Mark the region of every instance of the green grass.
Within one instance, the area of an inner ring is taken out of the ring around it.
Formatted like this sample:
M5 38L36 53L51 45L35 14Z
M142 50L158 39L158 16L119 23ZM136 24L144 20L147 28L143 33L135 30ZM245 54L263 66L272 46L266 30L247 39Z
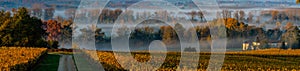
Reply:
M33 70L34 71L57 71L58 69L60 57L60 55L54 54L46 54L45 56Z

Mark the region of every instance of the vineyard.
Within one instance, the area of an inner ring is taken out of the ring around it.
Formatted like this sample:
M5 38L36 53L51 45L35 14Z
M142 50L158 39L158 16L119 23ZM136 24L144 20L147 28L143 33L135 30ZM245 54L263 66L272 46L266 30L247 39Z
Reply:
M250 55L248 54L257 55L275 55L290 56L300 56L300 50L289 50L279 49L273 48L275 49L266 49L262 50L250 51L236 52L227 52L227 54L247 54Z
M0 47L0 71L21 71L19 70L24 71L29 70L30 67L31 69L33 65L36 64L38 59L44 54L45 54L47 49L45 48L31 48L15 47Z
M288 50L270 49L265 50L250 51L236 52L226 52L226 56L225 56L222 68L223 71L232 70L248 70L255 71L260 70L258 71L264 70L271 71L269 70L290 71L296 71L300 70L300 50ZM47 49L45 48L31 48L5 47L1 47L0 50L0 71L8 71L31 70L34 66L37 62L39 58L45 54ZM84 50L86 56L88 56L88 60L93 60L87 63L91 62L95 64L101 64L105 70L112 71L110 70L117 71L121 71L129 69L124 69L120 64L115 58L115 54L110 51L92 51ZM158 70L177 70L180 61L181 53L177 52L168 52L166 57L162 65L156 64L157 62L151 63L157 66L160 66ZM199 61L192 61L188 59L188 61L194 63L198 63L197 68L198 71L203 71L208 68L212 53L185 53L188 54L200 54ZM115 52L119 53L123 63L121 63L131 67L129 70L143 70L154 69L152 68L142 67L135 64L134 60L132 60L127 56L121 55L128 52ZM132 52L131 55L134 56L134 59L139 62L146 62L150 60L151 56L148 52ZM182 70L186 71L191 69L189 68L184 68L189 66L183 66ZM163 60L163 57L158 57L153 60ZM56 61L53 62L59 62L59 56L55 57ZM153 54L163 55L161 53L157 52ZM52 66L51 68L58 68L58 66ZM45 66L37 70L43 70ZM41 64L50 64L46 62ZM194 56L190 56L191 58ZM54 59L52 58L50 61ZM82 57L85 58L87 57ZM50 60L45 60L48 61ZM96 66L98 65L93 65Z
M300 53L298 53L299 50L283 50L279 52L280 51L274 50L265 50L261 51L256 51L236 52L227 52L223 63L222 70L268 70L266 71L273 70L280 70L280 71L284 70L295 71L300 70ZM125 70L117 61L114 56L114 52L97 51L97 55L93 55L91 51L86 51L86 53L90 55L91 58L98 61L102 64L106 71L107 70ZM179 65L180 59L180 53L172 52L168 52L167 55L166 59L162 65L158 70L176 70L178 65ZM198 70L202 71L207 69L208 66L211 53L199 53L201 54L198 65ZM151 56L150 55L149 53L145 52L135 52L131 53L137 61L141 62L145 62L149 60ZM123 62L128 62L128 64L133 61L128 59L130 58L125 56L122 57ZM131 69L138 70L145 70L148 68L141 68L132 64L132 67L136 67L138 68L133 68ZM263 54L261 54L263 52L267 52ZM184 70L189 70L187 69L181 69ZM290 55L286 54L288 53L292 55Z

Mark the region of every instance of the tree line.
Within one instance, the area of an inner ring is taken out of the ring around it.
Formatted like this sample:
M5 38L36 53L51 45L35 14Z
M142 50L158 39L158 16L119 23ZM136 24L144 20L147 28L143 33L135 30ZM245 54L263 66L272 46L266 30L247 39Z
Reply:
M26 8L22 7L17 9L12 9L12 11L3 11L5 10L0 11L0 15L2 15L0 18L0 38L1 36L0 46L13 46L36 47L41 47L56 48L60 46L64 46L66 44L71 44L72 38L72 31L77 28L73 26L73 18L67 19L61 17L51 18L48 20L42 20L35 15L37 14L31 14L33 13ZM226 29L227 38L233 39L239 37L245 39L249 38L253 38L253 36L258 37L262 41L260 42L266 44L268 40L272 40L279 39L285 42L288 42L288 48L298 48L299 44L299 31L298 26L294 26L292 22L287 22L284 28L280 28L281 26L281 22L277 22L275 23L278 27L271 29L267 30L262 27L250 26L246 24L252 16L248 16L248 18L245 18L246 14L242 11L236 11L232 19L232 14L228 11L224 10L220 15L221 18L214 20L210 22L210 26L196 26L192 28L196 30L196 33L199 40L211 41L212 37L211 36L210 29L214 26L218 25L218 20L223 20L224 26ZM150 42L152 40L161 40L168 44L173 44L178 42L178 36L174 29L182 31L184 35L188 34L190 29L185 29L179 24L174 23L175 25L173 29L171 26L162 26L157 30L152 27L147 27L147 26L140 28L136 28L130 35L130 39L141 40L145 40ZM95 32L96 43L110 42L111 37L106 37L104 32L99 28L95 27L80 29L81 34L80 37L85 37L91 32ZM103 12L104 15L100 15L100 22L111 21L115 21L118 16L124 11L120 10L113 10L115 11L105 10L108 12ZM201 12L195 12L187 13L193 15L198 15L200 19L206 20L202 18ZM157 12L157 15L162 15L166 13L166 11ZM117 32L122 35L125 28L119 29L123 31ZM83 38L80 40L90 40L87 38ZM145 13L139 15L149 15ZM142 18L145 16L141 16L137 18ZM127 13L131 13L129 10ZM166 17L167 20L170 17ZM160 22L157 19L156 22ZM93 38L92 36L88 38ZM106 14L105 13L110 13Z
M274 23L277 27L271 29L267 29L263 26L252 26L246 23L252 23L254 20L254 16L250 11L247 15L243 10L233 12L233 11L224 10L220 12L219 12L217 16L219 18L212 21L210 21L209 26L196 26L192 28L196 30L196 33L199 41L200 40L207 41L211 41L212 37L211 38L210 28L216 28L211 26L216 26L220 24L219 20L222 20L222 24L226 27L226 33L227 38L232 39L240 38L243 40L248 40L255 39L258 37L259 42L263 45L260 46L263 48L268 48L268 44L269 42L274 40L278 40L281 42L287 42L288 44L286 48L299 48L300 44L298 43L300 42L299 35L299 26L295 26L292 22L287 22L285 23L281 21L279 17L283 17L281 16L277 16L281 14L273 14L273 17L271 17L271 20L278 21ZM175 28L170 27L172 26L161 26L158 30L153 27L146 26L141 28L137 28L133 30L130 35L130 38L136 42L134 43L149 43L153 40L161 40L168 44L173 44L177 42L178 40L178 36L174 29L177 29L181 26L182 27L180 24L173 23L176 25ZM112 22L116 20L116 19L123 11L119 9L120 10L110 10L106 9L106 12L102 12L100 19L100 20L101 22L105 22L105 20L101 20L101 19L105 19ZM185 13L191 15L191 21L198 21L194 19L197 15L202 21L202 19L205 20L203 16L203 13L201 12L192 11L192 12ZM125 27L118 29L121 31L117 32L119 35L126 34L125 31L129 29ZM142 14L138 15L136 19L140 18L144 18L151 14L145 12ZM143 23L163 23L157 20L152 20L150 21L143 21ZM154 14L161 15L166 15L166 11L159 11ZM105 39L109 42L110 37L104 39L102 35L101 38L97 38L102 40ZM190 29L183 29L183 33L188 33ZM256 18L256 20L261 20L258 18ZM128 17L132 19L134 17ZM225 34L219 34L224 36ZM256 22L260 24L262 23L258 22ZM286 12L282 12L280 13L284 13ZM297 15L295 15L296 19ZM269 23L273 24L272 22ZM104 34L103 31L102 34ZM109 14L112 13L114 14ZM260 13L263 14L265 13ZM165 16L160 16L163 17ZM166 19L168 18L167 16ZM293 20L288 20L291 21ZM142 41L144 42L139 42Z
M286 49L290 48L293 49L298 49L300 45L300 41L299 36L300 38L299 31L300 33L299 26L295 26L293 23L289 22L281 29L279 27L276 27L272 29L266 29L262 27L256 26L250 26L246 24L243 22L241 22L234 18L227 18L225 19L218 19L220 20L224 20L221 22L224 22L224 26L226 29L226 38L229 40L233 39L240 38L243 40L251 40L255 39L260 40L257 42L260 42L262 48L269 48L267 43L274 41L281 41L277 43L281 43L284 42L288 43L285 47L281 47L281 48ZM210 29L213 28L219 28L214 26L221 23L216 22L219 20L215 20L211 22L210 21L211 26L196 26L189 29L185 29L179 24L175 24L175 26L174 27L168 26L162 26L158 29L155 29L155 27L151 27L147 26L138 28L135 28L130 34L130 39L134 41L134 43L149 44L151 41L156 40L162 40L164 43L169 44L175 44L180 41L179 40L178 34L179 33L174 30L181 30L181 32L185 32L182 34L187 35L187 33L192 33L188 30L195 29L199 41L205 41L210 42L212 39ZM120 32L117 33L120 35L125 34L127 34L123 31L129 28L119 28ZM219 35L224 36L225 36L225 34L219 33ZM278 26L281 24L277 23Z
M17 9L13 9L10 11L3 11L5 10L0 11L0 16L1 14L0 21L0 28L1 26L0 33L1 42L0 40L0 46L11 46L30 47L42 47L55 48L59 47L59 41L61 41L62 40L66 42L70 42L72 34L72 27L71 29L72 20L66 20L58 17L57 19L49 18L51 20L46 21L39 19L41 18L36 17L37 14L31 14L32 12L28 10L28 9L24 7L21 7Z

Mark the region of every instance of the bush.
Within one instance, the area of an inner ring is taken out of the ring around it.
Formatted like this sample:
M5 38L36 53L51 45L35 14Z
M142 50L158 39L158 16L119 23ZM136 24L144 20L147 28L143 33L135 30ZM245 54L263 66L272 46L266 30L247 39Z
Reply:
M59 42L57 41L48 41L48 47L46 48L53 49L57 49L59 46Z
M42 39L38 40L37 41L33 46L38 47L47 47L48 45L47 41L46 41Z

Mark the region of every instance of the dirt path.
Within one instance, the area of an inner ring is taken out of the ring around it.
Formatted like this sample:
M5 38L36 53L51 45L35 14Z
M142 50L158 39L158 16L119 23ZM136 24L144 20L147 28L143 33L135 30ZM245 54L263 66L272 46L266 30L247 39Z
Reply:
M76 68L75 64L74 63L74 59L73 61L72 55L61 55L61 57L59 63L58 71L77 71Z
M79 53L74 55L73 54L75 61L76 59L76 63L78 71L105 71L102 65L97 63L98 62L92 62L94 61L90 60L85 56L83 55L85 54Z

